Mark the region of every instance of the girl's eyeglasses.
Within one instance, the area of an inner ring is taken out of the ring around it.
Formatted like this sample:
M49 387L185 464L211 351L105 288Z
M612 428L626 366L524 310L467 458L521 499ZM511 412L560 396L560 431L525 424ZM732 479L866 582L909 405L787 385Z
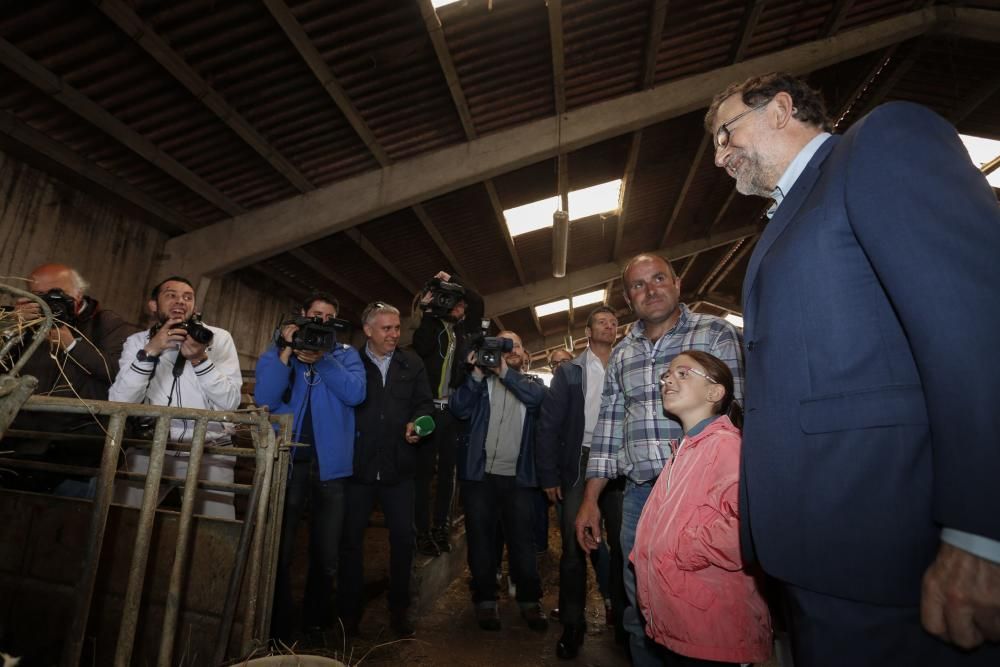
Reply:
M685 381L693 374L701 377L713 384L718 384L718 382L707 374L697 369L687 366L682 365L669 368L659 377L659 385L661 388L665 386L667 378L672 374L680 381Z

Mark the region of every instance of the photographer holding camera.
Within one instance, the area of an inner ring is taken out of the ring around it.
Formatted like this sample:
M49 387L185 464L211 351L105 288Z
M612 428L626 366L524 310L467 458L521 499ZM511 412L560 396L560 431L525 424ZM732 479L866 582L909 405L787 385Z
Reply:
M238 409L240 402L242 379L236 348L230 334L223 329L202 324L196 309L194 288L186 278L172 275L154 287L147 305L156 320L152 329L133 334L126 339L121 357L119 372L109 392L110 401L226 411ZM233 492L198 490L193 511L202 515L234 519ZM215 454L204 454L198 479L233 484L235 457ZM132 506L141 506L144 485L143 481L128 481L117 484L115 502ZM184 478L187 472L187 453L167 450L162 475ZM173 419L170 425L169 441L173 443L189 443L193 440L194 420ZM214 446L230 444L230 425L209 421L205 445ZM126 466L129 472L146 473L149 467L148 449L127 449ZM172 490L172 484L160 484L159 502Z
M29 275L29 290L47 302L55 319L48 333L49 345L40 347L22 367L21 374L34 376L39 382L34 394L86 399L107 400L125 338L136 330L112 311L101 309L97 300L84 294L88 286L77 271L66 265L51 263L36 267ZM99 467L102 445L30 439L5 438L4 445L14 450L17 457L43 460L52 463L93 467ZM102 434L99 423L93 416L34 412L22 412L12 424L10 428L58 433ZM92 497L94 493L93 478L24 470L17 480L9 479L21 489L71 496ZM43 317L37 302L22 298L16 301L14 309L21 323L30 323ZM16 357L28 343L26 339L14 352Z
M276 414L293 414L293 441L309 446L293 448L285 502L272 625L272 636L290 640L293 604L290 573L295 547L298 523L306 507L310 509L310 554L303 612L303 627L308 631L320 630L332 624L333 583L337 570L345 503L345 480L352 475L355 431L355 407L363 402L366 395L365 370L357 350L335 340L334 331L342 321L336 319L339 303L327 293L314 293L302 304L301 317L282 324L276 333L275 344L267 349L256 364L255 402Z
M469 420L469 431L458 450L458 471L466 517L469 567L472 575L472 594L478 625L485 630L500 630L500 618L497 606L497 524L499 519L508 545L511 572L516 586L516 597L522 616L533 631L546 631L548 623L539 603L542 593L532 532L535 501L539 493L533 452L535 421L547 391L543 383L520 372L525 359L520 338L514 332L504 331L495 338L480 338L466 358L472 368L467 379L453 394L449 409L459 418Z
M464 285L459 277L442 271L432 278L415 300L414 317L419 317L419 324L413 335L412 348L424 362L434 402L435 432L419 444L416 483L415 519L418 552L436 557L443 551L450 551L450 514L454 488L456 447L463 427L448 411L449 396L464 379L465 371L463 341L478 331L484 311L483 299L474 290ZM431 485L437 463L437 480L432 513L431 502Z

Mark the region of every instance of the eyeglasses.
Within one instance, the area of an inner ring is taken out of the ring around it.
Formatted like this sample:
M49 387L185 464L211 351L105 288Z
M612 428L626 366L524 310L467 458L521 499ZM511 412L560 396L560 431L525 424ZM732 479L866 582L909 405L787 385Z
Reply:
M750 113L761 109L768 105L771 99L745 110L727 121L721 124L716 133L716 150L723 149L727 147L730 140L730 126L742 118Z
M689 374L693 374L701 377L713 384L717 384L719 382L702 371L688 366L681 365L669 368L660 376L659 382L660 388L664 387L669 376L672 374L680 381L685 381L689 378Z

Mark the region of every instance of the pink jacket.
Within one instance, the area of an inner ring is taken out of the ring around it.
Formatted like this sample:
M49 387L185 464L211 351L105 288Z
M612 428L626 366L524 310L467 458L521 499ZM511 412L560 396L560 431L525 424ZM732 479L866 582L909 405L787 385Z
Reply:
M743 571L739 543L738 514L738 482L741 437L739 432L724 415L691 439L685 436L654 486L639 521L634 547L630 557L636 572L638 605L646 620L646 633L655 641L678 653L690 657L723 662L763 662L771 655L772 633L770 614L752 576Z

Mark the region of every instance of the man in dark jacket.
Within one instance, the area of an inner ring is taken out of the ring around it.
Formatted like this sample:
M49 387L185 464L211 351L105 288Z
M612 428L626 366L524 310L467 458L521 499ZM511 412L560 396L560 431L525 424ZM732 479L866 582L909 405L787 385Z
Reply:
M356 436L354 452L354 474L346 486L346 510L338 590L338 607L347 634L356 634L363 607L363 583L364 535L374 503L378 501L389 529L390 551L390 580L388 597L391 629L399 637L410 637L415 633L407 613L410 601L409 587L414 545L414 478L419 437L414 424L417 419L434 411L423 363L416 354L397 348L400 332L400 316L397 308L375 301L364 310L362 321L367 341L360 353L367 379L367 397L356 409Z
M442 271L435 276L436 280L457 285L464 293L448 312L441 312L430 304L433 297L432 290L423 291L418 298L420 321L413 335L412 346L424 363L434 401L436 427L434 433L418 446L418 463L416 479L416 508L417 548L422 554L434 556L450 549L449 531L451 506L454 489L456 444L461 436L462 425L448 411L449 396L465 378L463 341L468 335L479 332L484 311L483 299L458 277ZM431 509L431 484L437 464L437 481Z
M366 388L365 372L356 349L338 342L327 352L293 348L292 343L298 325L288 324L281 328L282 346L271 346L258 361L256 369L255 402L277 414L292 413L294 442L310 445L294 449L288 479L276 584L272 632L274 636L288 639L291 633L292 599L290 570L295 550L298 522L308 504L311 523L309 568L304 601L303 625L308 632L331 625L333 585L338 563L344 512L345 480L352 475L355 425L354 407L364 401ZM301 316L328 320L337 316L338 304L335 298L326 293L314 293L303 304Z
M576 358L559 364L542 407L536 451L538 481L552 503L562 502L561 522L562 554L560 561L559 598L560 619L565 631L556 646L557 656L563 660L575 657L586 633L584 609L586 594L586 555L577 542L574 523L582 501L591 440L601 404L605 371L617 334L617 319L612 308L601 306L592 311L587 322L588 348ZM614 614L619 617L624 606L625 593L622 575L623 562L620 541L622 487L613 483L603 490L599 500L608 531L608 542L611 546L610 583Z
M538 492L533 449L536 416L547 391L543 384L520 373L519 369L523 361L523 347L516 333L505 331L498 336L512 340L512 350L502 356L497 369L485 369L475 364L467 379L455 392L449 407L459 419L469 419L468 434L459 447L457 468L465 511L468 542L468 562L472 577L472 594L479 625L486 630L500 630L496 585L497 555L497 521L501 522L508 545L511 569L516 587L516 596L522 615L533 630L545 631L548 624L539 603L542 594L532 535L533 498ZM471 364L476 361L474 352L467 357Z
M43 343L21 369L22 375L31 375L39 380L35 395L107 400L109 388L117 372L124 340L137 329L113 312L101 309L97 301L84 293L88 285L76 270L61 264L45 264L34 269L29 276L29 290L38 295L54 297L56 319L48 335L48 345ZM40 458L51 463L93 467L99 466L102 448L99 443L82 443L6 438L3 445L28 458ZM101 435L102 431L98 421L89 415L79 415L23 412L10 427L24 430ZM19 485L37 491L54 490L58 495L93 497L93 477L32 472L25 470L20 474ZM18 299L15 309L22 322L30 322L41 317L39 304L27 299Z

